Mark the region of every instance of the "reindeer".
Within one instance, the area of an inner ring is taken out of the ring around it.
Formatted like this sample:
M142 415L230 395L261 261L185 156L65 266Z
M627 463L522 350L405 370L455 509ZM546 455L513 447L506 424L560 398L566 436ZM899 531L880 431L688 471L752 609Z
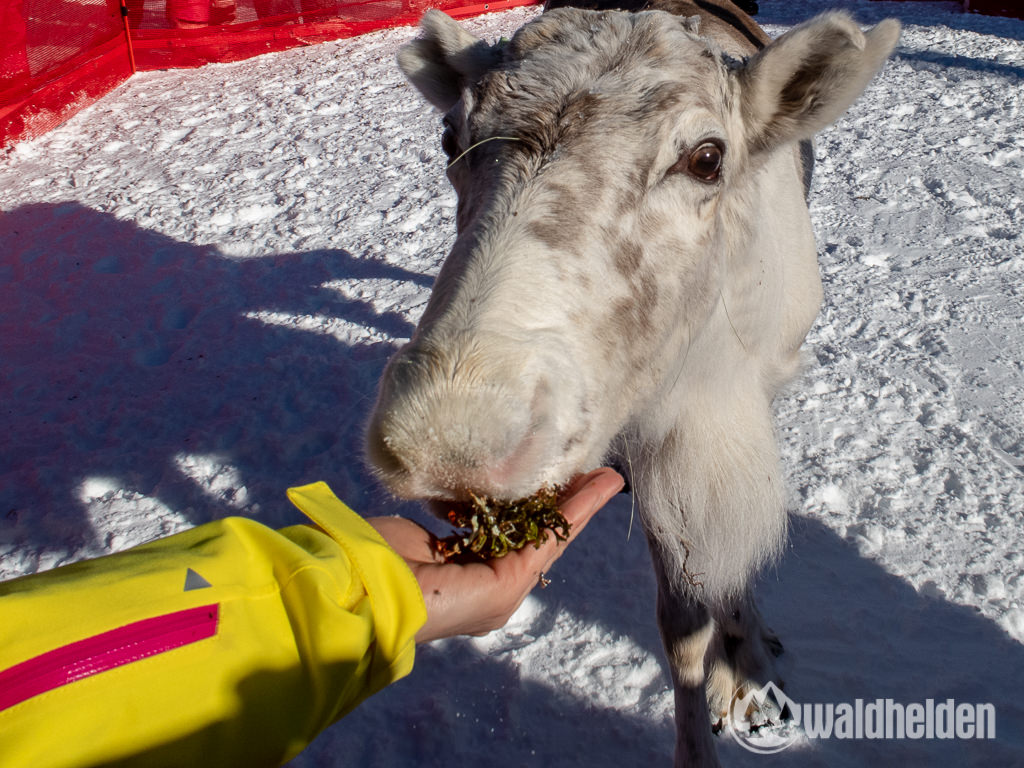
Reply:
M589 8L552 7L496 46L477 39L439 10L423 16L420 37L400 50L399 65L412 84L444 114L442 146L449 158L448 176L457 193L457 236L412 339L388 362L367 431L367 455L378 476L392 493L408 499L463 500L472 492L511 500L613 460L627 472L658 575L657 617L675 688L677 766L718 765L708 713L721 714L735 692L772 680L779 641L763 624L751 594L751 578L780 551L787 527L772 410L773 398L799 368L799 350L823 299L806 199L809 168L805 142L840 116L866 86L896 45L900 24L887 20L864 33L846 13L828 12L772 41L729 0L653 0L638 8L599 2Z

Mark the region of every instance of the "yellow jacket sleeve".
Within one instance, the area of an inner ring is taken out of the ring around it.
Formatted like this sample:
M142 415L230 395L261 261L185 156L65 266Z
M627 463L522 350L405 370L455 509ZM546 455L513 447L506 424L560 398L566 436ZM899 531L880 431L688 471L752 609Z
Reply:
M320 527L300 525L276 531L244 518L226 518L124 552L0 583L0 764L7 768L87 768L91 766L277 766L295 756L323 729L373 693L410 672L413 663L415 634L427 617L414 575L373 528L336 498L324 483L289 489L289 499Z

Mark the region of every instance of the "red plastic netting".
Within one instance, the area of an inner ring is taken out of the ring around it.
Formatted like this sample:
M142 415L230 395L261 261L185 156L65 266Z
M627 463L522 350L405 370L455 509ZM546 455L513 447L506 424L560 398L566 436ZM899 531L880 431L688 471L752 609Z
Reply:
M131 72L120 9L119 0L0 0L0 148L17 138L38 134L56 125L128 76Z
M209 63L233 61L259 54L360 34L377 29L416 23L426 8L439 8L458 18L516 6L534 4L537 0L245 0L127 0L123 17L121 0L0 0L0 149L47 131L123 81L135 70L198 66Z
M128 20L136 62L139 70L178 66L196 66L211 62L233 61L262 53L359 34L378 29L415 23L427 8L439 8L455 16L468 16L515 6L533 4L538 0L499 0L483 3L476 0L295 0L128 0Z

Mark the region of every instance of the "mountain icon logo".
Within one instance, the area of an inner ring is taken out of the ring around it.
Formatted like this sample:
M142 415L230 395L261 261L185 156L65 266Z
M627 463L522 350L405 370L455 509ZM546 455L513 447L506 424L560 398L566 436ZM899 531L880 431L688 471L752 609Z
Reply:
M801 706L786 695L778 685L770 681L761 687L756 689L742 687L734 691L726 717L729 731L738 744L748 750L760 754L771 754L780 752L793 744L799 738L799 729L794 727L800 723Z

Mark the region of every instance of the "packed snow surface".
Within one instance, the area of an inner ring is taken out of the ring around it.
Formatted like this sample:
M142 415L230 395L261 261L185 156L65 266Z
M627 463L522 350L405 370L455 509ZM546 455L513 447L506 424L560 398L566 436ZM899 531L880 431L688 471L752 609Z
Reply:
M374 483L361 457L361 433L383 364L411 332L454 234L455 197L444 179L438 117L402 80L393 58L415 31L399 29L225 65L138 75L61 128L0 158L0 578L10 578L118 550L225 515L243 514L277 527L299 520L284 498L285 487L321 478L363 513L423 514L390 498ZM808 703L867 700L989 702L998 709L996 740L804 740L774 758L750 755L723 736L720 751L727 765L864 766L1024 765L1024 145L1024 21L961 14L957 4L864 2L843 3L865 24L896 15L906 27L894 58L844 118L819 136L812 208L826 293L824 308L808 339L806 371L777 405L793 522L787 553L758 586L763 611L787 648L782 660L789 696ZM645 546L624 495L605 509L503 631L421 647L413 674L325 732L293 766L628 766L669 764L673 738L671 690L654 623L654 586ZM759 19L772 36L834 3L764 1ZM538 12L534 7L480 17L465 25L490 41L508 35Z

